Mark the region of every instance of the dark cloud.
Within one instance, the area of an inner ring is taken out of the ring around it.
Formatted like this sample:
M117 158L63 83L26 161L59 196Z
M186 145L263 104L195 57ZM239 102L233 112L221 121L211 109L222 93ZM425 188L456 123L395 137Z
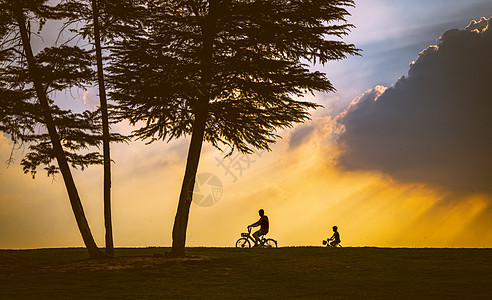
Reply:
M298 146L310 136L313 132L315 128L314 126L301 126L297 128L296 128L290 137L289 142L289 147L291 148L295 148Z
M464 30L451 29L442 35L437 46L432 46L421 52L416 62L411 64L407 77L401 77L394 86L384 90L380 87L367 92L353 103L344 114L339 117L340 124L344 126L344 132L337 141L343 146L344 152L340 158L340 164L349 169L369 169L378 170L389 174L400 180L426 182L443 185L454 190L492 192L492 27L492 18L488 20L484 18L478 22L473 22Z

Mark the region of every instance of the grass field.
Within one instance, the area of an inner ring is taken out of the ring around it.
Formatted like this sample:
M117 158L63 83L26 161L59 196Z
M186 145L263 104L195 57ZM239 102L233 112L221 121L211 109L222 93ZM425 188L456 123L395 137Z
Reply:
M85 249L0 250L0 299L130 299L153 298L279 298L394 299L492 299L492 249L403 249L381 248L332 248L302 247L298 248L257 249L213 248L192 248L187 251L192 257L185 259L168 259L162 256L169 248L116 249L117 259L106 261L89 261Z

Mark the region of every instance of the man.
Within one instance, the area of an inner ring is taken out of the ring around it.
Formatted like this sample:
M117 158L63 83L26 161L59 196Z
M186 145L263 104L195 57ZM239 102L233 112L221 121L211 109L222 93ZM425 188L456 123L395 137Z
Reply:
M254 240L255 238L255 243L254 247L258 246L260 240L260 236L265 235L268 233L269 229L269 222L268 217L264 214L264 210L260 208L259 213L260 219L256 222L248 226L248 229L254 227L260 226L260 229L253 234Z

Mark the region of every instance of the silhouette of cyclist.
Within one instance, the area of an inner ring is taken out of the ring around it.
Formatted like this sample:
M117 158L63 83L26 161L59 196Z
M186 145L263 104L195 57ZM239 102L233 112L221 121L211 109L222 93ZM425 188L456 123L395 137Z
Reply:
M259 243L260 239L261 236L267 234L269 230L269 221L268 217L264 214L264 210L260 208L259 213L260 219L256 222L248 226L248 229L254 227L260 226L260 229L253 234L254 240L255 238L255 243L254 247L257 247Z
M332 241L330 243L331 246L335 246L341 243L340 236L338 231L338 227L337 226L333 226L333 228L332 228L334 233L333 233L332 237L329 238L328 241Z

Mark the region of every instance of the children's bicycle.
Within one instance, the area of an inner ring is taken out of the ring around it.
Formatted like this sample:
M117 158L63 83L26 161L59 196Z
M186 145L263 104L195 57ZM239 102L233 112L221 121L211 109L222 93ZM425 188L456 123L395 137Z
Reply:
M236 247L239 248L250 248L255 244L255 240L254 239L251 235L251 228L248 228L248 232L246 233L241 233L241 238L238 239L236 243ZM261 236L260 239L258 247L269 248L276 248L277 246L277 241L271 238L267 238L267 239L263 236Z
M323 240L322 243L324 246L329 247L341 247L343 246L339 243L333 243L333 244L330 242L334 240L332 239L326 239L328 240Z

